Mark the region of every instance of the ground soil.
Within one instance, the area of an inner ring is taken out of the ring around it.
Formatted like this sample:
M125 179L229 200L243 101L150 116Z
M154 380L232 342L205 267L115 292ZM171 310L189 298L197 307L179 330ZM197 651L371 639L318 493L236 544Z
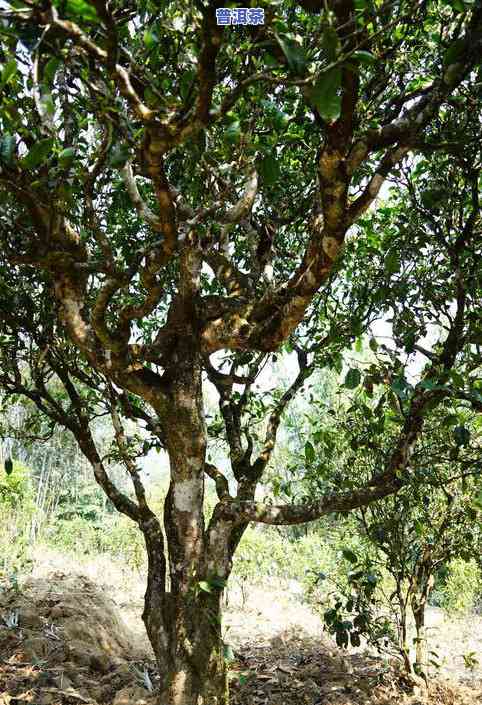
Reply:
M141 577L106 558L83 562L44 550L32 573L17 586L4 585L0 595L0 705L154 705L155 699L149 689L157 687L155 666L141 621L143 584ZM232 705L423 705L482 705L482 674L462 672L457 662L458 650L470 647L480 658L482 631L476 632L476 623L451 625L452 642L444 640L445 626L440 612L430 616L446 652L452 654L451 669L446 667L432 683L428 694L414 690L395 666L361 650L350 653L340 652L322 632L318 617L296 595L273 586L252 587L249 604L243 606L240 591L232 590L224 621L225 639L229 646ZM471 625L470 644L460 641L466 628L468 636Z

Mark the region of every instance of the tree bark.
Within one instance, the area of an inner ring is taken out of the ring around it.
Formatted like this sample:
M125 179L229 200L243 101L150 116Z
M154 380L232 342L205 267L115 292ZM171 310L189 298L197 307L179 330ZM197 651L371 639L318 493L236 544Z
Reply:
M160 677L159 705L228 705L227 675L221 629L221 614L222 582L227 576L229 567L227 533L220 531L214 556L207 557L203 510L204 470L206 439L200 392L200 366L192 362L192 354L188 373L179 360L179 374L170 382L171 405L169 419L164 419L171 470L171 484L165 501L164 524L168 553L170 590L166 591L166 568L162 545L157 536L155 526L144 528L148 557L148 580L143 617L148 635L157 661Z
M407 613L406 606L401 592L399 592L398 597L400 608L400 620L399 643L403 659L405 671L409 675L413 673L413 669L410 657L410 649L408 643L408 636Z
M198 289L201 260L196 250L186 250L181 258L180 295L171 310L171 319L176 331L169 364L164 377L167 393L165 409L160 408L159 416L165 435L170 465L170 485L164 508L164 528L167 544L170 590L166 592L159 575L163 568L159 562L159 542L146 540L149 556L149 578L145 604L144 619L159 668L160 678L159 705L228 705L227 675L221 629L221 603L223 583L229 571L227 531L217 532L217 543L213 554L204 524L204 490L207 437L204 415L202 388L202 361L196 335L196 313L193 303L193 295Z
M413 611L415 623L416 635L416 650L415 671L419 674L424 674L426 670L426 650L425 627L425 603L423 600Z
M145 615L150 624L162 621L162 630L149 634L161 677L159 696L159 705L229 705L227 673L221 630L221 593L208 594L201 591L187 598L179 594L165 593L164 599L165 607L159 620L158 605L145 610Z
M434 582L434 578L432 574L433 568L429 560L430 553L426 562L422 562L416 573L415 580L415 590L411 598L411 607L415 622L416 636L416 651L415 670L418 675L421 675L427 683L427 650L425 630L425 617L426 607Z

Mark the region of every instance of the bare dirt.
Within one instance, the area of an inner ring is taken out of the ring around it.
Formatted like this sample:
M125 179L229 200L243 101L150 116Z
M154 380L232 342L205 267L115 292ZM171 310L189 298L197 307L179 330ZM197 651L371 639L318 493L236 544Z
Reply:
M140 688L136 682L146 668L152 665L148 656L119 616L118 611L111 598L85 576L54 572L46 578L29 578L19 589L11 588L0 594L0 614L3 618L0 624L0 704L7 705L30 703L34 705L55 705L75 703L107 703L124 704L119 694L125 687L138 689L139 702L148 691ZM133 703L132 697L125 705Z
M32 575L15 587L4 588L0 593L0 705L154 705L155 699L149 689L156 686L155 666L141 621L143 584L140 576L104 558L83 563L52 552L44 552ZM230 679L233 705L464 705L482 705L482 678L476 673L466 676L466 683L440 678L433 680L429 693L414 693L395 666L361 651L348 654L340 652L322 633L319 620L296 596L278 587L252 589L249 605L242 606L240 593L232 589L224 623L224 640L231 645ZM453 628L454 637L461 638L461 625Z

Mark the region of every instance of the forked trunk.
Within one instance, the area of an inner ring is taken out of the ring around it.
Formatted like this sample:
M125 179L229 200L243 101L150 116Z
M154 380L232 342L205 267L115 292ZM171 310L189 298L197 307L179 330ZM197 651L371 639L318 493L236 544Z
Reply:
M224 657L221 630L221 602L223 581L226 577L228 545L225 533L218 543L215 560L211 555L204 519L204 467L207 442L202 393L201 357L195 347L195 338L190 335L195 317L194 312L182 297L175 308L180 334L173 347L172 365L165 377L168 388L169 402L161 412L170 464L170 486L164 505L164 527L167 544L169 575L162 589L155 576L159 569L159 545L148 545L149 561L149 577L143 618L159 666L160 682L159 705L228 705L227 672ZM189 252L182 258L183 291L196 290L201 261ZM170 591L165 591L167 581Z

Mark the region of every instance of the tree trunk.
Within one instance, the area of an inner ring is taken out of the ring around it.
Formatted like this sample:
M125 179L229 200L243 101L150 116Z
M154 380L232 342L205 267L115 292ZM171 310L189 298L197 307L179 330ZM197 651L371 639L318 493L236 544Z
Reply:
M227 671L224 657L221 633L220 604L220 596L203 594L187 603L183 601L174 602L171 618L171 654L169 671L161 688L159 705L228 705Z
M186 252L181 259L181 296L170 313L177 324L179 333L173 341L171 364L164 377L168 394L166 409L160 409L160 419L165 433L170 465L170 485L164 508L164 526L168 552L170 592L166 592L162 574L164 569L159 560L159 542L146 540L149 556L149 578L143 617L159 667L160 679L159 705L228 705L227 676L221 630L221 607L222 589L229 570L227 531L218 533L216 550L212 551L204 524L204 507L205 457L207 441L203 405L201 356L196 348L195 323L196 316L189 294L197 290L201 261L196 253Z
M425 615L426 607L434 582L431 563L428 561L423 562L417 570L415 584L416 589L412 595L411 600L411 604L412 612L414 617L416 633L416 653L415 670L417 674L422 676L427 683L427 649L425 629Z
M227 674L221 630L221 592L210 594L201 591L187 598L165 593L163 614L159 615L159 603L144 610L144 618L159 669L160 679L159 705L229 705ZM154 624L163 625L157 630L151 628Z
M426 649L425 626L425 601L423 601L413 609L416 633L416 650L415 671L422 676L426 671Z
M398 597L400 609L399 643L400 648L404 664L405 672L409 675L413 674L413 669L410 657L410 649L408 643L408 634L407 613L406 604L400 590L398 593Z
M219 562L205 561L200 554L197 545L200 535L195 528L185 532L184 538L178 534L175 520L179 507L174 506L172 486L165 504L169 507L165 519L169 553L171 592L165 591L166 575L166 561L163 549L163 539L160 525L153 519L143 528L148 556L148 579L143 618L158 666L160 678L159 705L228 705L227 672L221 628L222 579L227 576L227 571L221 576L221 565L227 565L227 545L224 541L218 545Z

